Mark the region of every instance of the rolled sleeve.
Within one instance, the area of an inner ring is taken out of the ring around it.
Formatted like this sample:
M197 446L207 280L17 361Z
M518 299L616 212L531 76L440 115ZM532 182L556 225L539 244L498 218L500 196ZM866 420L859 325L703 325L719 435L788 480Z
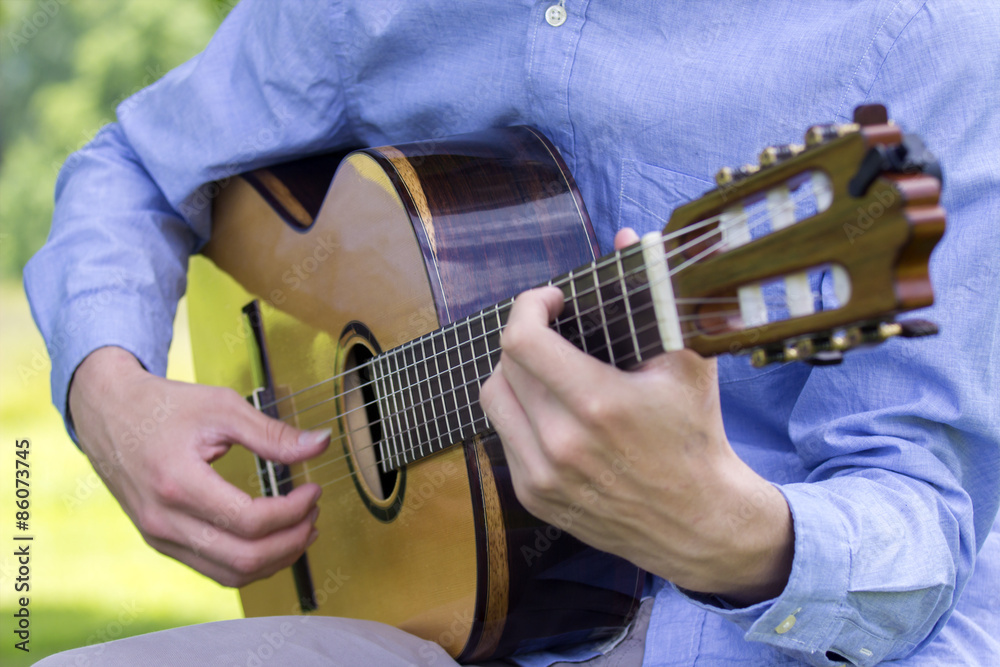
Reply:
M237 174L297 156L338 148L351 141L346 137L343 92L335 65L332 9L326 5L247 0L233 10L204 52L118 105L118 122L104 127L88 145L68 158L57 181L55 210L49 241L25 267L25 286L34 317L44 337L52 364L52 397L75 440L67 403L73 373L86 356L102 346L118 346L132 353L149 371L163 376L177 304L186 289L187 258L207 241L210 234L211 182L221 187Z
M1000 62L988 45L995 42L995 13L983 11L948 12L928 2L914 16L898 39L885 44L857 70L856 88L873 101L889 100L894 118L905 130L918 132L942 161L945 178L942 204L948 215L948 229L931 258L930 270L935 292L935 306L913 315L941 324L941 335L918 341L888 341L874 350L849 356L840 367L811 369L789 412L786 435L804 476L779 485L792 512L795 535L794 563L786 588L778 598L744 609L728 608L717 600L681 591L690 602L732 621L752 640L814 665L868 665L915 656L943 630L975 569L977 556L997 516L1000 484L1000 360L997 333L1000 328L1000 277L995 266L1000 242L1000 182L990 150L1000 136L1000 89L996 85ZM980 630L965 622L970 638ZM946 51L961 57L941 58Z

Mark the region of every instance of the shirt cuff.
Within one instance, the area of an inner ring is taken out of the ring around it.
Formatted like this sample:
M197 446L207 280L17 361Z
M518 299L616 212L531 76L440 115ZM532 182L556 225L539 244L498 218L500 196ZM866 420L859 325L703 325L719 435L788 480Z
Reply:
M895 647L895 642L866 630L847 617L851 615L847 602L851 570L851 538L835 508L820 491L807 484L791 484L777 487L784 495L791 510L795 534L793 564L789 580L783 592L776 598L743 608L734 608L715 596L699 594L673 586L693 604L730 620L743 629L747 640L765 643L808 664L822 667L849 664L867 667L877 664Z
M167 353L172 335L172 323L161 313L157 313L140 295L105 291L77 298L62 307L55 331L48 343L48 350L52 365L51 384L53 402L62 415L70 437L78 444L68 405L68 393L75 370L89 354L102 347L113 346L123 348L134 356L151 373L162 376L166 373Z

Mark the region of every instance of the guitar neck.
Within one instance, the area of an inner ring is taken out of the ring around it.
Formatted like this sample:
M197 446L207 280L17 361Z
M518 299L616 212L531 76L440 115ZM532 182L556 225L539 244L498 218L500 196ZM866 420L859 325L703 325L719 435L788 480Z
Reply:
M374 388L382 418L382 470L394 470L492 429L479 401L480 390L500 359L500 338L514 300L508 299L373 358L367 379ZM632 368L646 359L663 352L642 254L616 252L548 281L564 292L564 309L551 326L579 350L622 369Z
M806 146L771 147L762 153L761 164L719 172L720 187L673 211L663 234L647 235L640 244L601 258L548 282L564 291L564 310L551 326L582 351L624 370L665 351L688 348L705 357L726 353L750 354L754 365L799 360L825 364L838 363L844 351L897 336L920 336L937 331L931 323L893 323L893 314L929 305L934 301L926 265L931 251L943 232L945 213L938 205L940 186L938 168L917 138L904 138L898 127L887 122L884 107L861 108L855 125L811 127ZM373 359L371 372L382 420L382 467L387 472L491 429L479 402L479 391L500 358L500 335L513 302L509 299ZM863 233L845 222L868 210L880 212L877 226L870 222ZM829 285L826 295L815 288L825 280Z

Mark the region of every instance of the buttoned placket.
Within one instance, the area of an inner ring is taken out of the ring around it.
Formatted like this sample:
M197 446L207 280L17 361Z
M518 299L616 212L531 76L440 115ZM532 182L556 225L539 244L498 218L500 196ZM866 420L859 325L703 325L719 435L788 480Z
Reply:
M549 136L562 150L563 157L572 171L574 165L575 147L569 100L570 78L589 2L585 0L560 0L554 3L548 0L536 7L531 16L531 25L528 37L529 47L527 69L528 92L539 117L545 117Z

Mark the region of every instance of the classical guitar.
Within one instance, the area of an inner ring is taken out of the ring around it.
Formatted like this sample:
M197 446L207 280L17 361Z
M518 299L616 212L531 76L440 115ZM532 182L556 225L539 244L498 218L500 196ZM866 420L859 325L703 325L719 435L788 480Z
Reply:
M566 307L552 326L579 348L625 370L665 351L688 348L704 355L747 354L755 365L795 360L832 364L851 348L935 331L929 322L895 322L894 315L932 303L927 260L945 225L937 167L918 140L888 121L883 107L859 107L853 124L811 127L803 144L767 148L758 165L720 171L717 188L672 212L667 227L627 249L600 258L583 201L555 147L535 129L519 127L313 158L248 173L219 189L211 241L191 266L189 305L198 381L235 388L266 413L302 428L333 428L332 445L322 457L291 468L261 460L237 447L214 465L228 480L252 494L281 494L308 480L325 487L318 527L321 537L293 567L240 590L247 615L315 613L380 620L437 642L461 660L478 660L618 633L636 609L645 574L626 561L585 546L556 525L546 525L527 513L515 498L499 441L478 402L479 389L498 361L501 331L516 293L546 281L563 289Z

